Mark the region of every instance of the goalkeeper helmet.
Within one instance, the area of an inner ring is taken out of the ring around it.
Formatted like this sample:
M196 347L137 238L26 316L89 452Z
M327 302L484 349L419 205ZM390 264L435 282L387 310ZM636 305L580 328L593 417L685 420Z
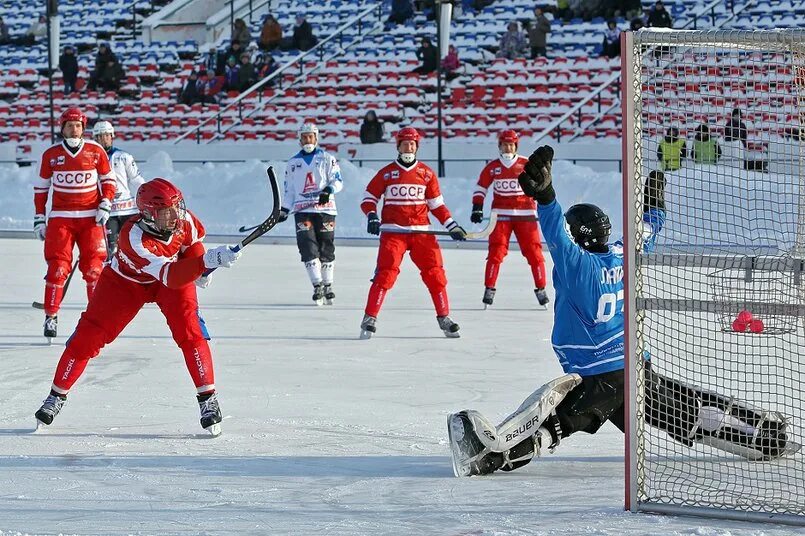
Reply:
M611 230L611 224L608 216L596 205L583 203L572 206L565 214L565 218L570 229L570 233L576 243L586 250L596 252L606 252L608 248L607 244Z

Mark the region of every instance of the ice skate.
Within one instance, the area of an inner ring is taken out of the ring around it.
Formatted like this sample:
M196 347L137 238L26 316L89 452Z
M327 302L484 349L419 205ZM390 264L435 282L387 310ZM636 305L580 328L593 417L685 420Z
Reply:
M449 442L451 450L453 470L455 477L462 477L489 474L502 466L503 454L493 452L486 448L478 436L466 410L448 416L447 422Z
M491 287L486 287L483 296L482 301L484 305L484 309L488 309L493 303L495 295L496 289Z
M360 339L369 339L373 336L376 331L376 317L365 315L361 324Z
M323 284L324 304L327 305L333 305L334 297L335 299L335 294L332 289L332 284Z
M550 300L545 289L541 288L542 289L535 289L535 294L537 298L539 304L543 309L547 309L547 305L550 301Z
M202 427L207 430L214 438L221 434L221 428L220 423L222 420L222 416L217 398L217 394L215 392L205 395L197 395L200 411L200 422Z
M44 323L44 337L47 339L48 343L51 343L53 338L57 337L57 327L58 321L57 316L46 316Z
M58 395L51 392L43 402L42 406L36 411L35 415L37 422L37 430L46 425L50 425L61 410L66 401L66 395Z
M460 328L458 324L451 320L449 316L437 316L437 320L440 328L444 333L446 337L451 338L459 338L460 334L458 333Z
M325 297L323 285L321 283L314 285L314 292L312 296L312 300L314 301L317 306L323 306Z

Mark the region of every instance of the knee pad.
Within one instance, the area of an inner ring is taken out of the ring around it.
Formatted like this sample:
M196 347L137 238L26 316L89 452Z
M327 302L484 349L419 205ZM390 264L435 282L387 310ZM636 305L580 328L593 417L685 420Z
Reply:
M384 289L389 289L393 287L399 274L399 269L382 269L377 271L373 279L372 278L373 283Z
M422 272L422 280L429 289L437 289L446 287L447 281L443 267L434 267Z
M487 260L492 263L501 264L504 259L508 253L508 248L505 244L491 243L489 245L489 250Z
M69 275L71 268L70 263L62 260L55 260L48 263L48 268L45 280L49 283L60 286L64 284Z
M100 276L100 274L103 268L103 262L92 262L83 272L83 279L88 283L96 283Z

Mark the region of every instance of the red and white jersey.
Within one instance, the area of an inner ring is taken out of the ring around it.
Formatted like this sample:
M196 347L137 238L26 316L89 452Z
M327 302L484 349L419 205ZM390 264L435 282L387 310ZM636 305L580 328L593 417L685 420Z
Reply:
M485 197L490 186L492 186L493 194L492 208L499 216L536 218L536 205L534 200L523 192L518 182L518 178L528 160L525 156L516 156L510 163L499 158L486 165L482 171L472 198L472 203L483 205Z
M64 217L73 218L94 217L102 197L112 201L116 192L115 177L105 150L96 142L84 139L81 146L74 155L63 142L52 146L43 152L40 168L40 178L34 182L34 201L36 214L45 215L48 196L51 186L53 190L52 208L49 217Z
M120 232L117 253L111 262L111 268L125 278L143 284L159 282L167 286L169 272L172 264L178 260L180 254L204 238L205 232L203 225L190 211L186 211L184 219L177 222L177 228L166 242L144 231L136 223L140 218L133 218L126 222Z
M436 174L430 167L418 161L410 167L403 166L400 162L395 160L377 172L367 185L361 207L364 213L377 212L377 204L383 197L383 205L381 217L381 230L392 232L394 227L416 230L425 230L429 228L429 213L431 212L444 226L452 222L450 212L444 204Z

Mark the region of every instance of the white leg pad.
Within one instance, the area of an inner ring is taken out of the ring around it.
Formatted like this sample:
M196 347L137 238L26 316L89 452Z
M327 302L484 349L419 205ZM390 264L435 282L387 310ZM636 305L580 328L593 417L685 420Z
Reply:
M334 280L334 261L321 264L321 279L322 283L327 284L332 284Z
M304 263L307 272L310 280L313 285L316 285L322 283L322 267L321 263L319 259L314 259Z

